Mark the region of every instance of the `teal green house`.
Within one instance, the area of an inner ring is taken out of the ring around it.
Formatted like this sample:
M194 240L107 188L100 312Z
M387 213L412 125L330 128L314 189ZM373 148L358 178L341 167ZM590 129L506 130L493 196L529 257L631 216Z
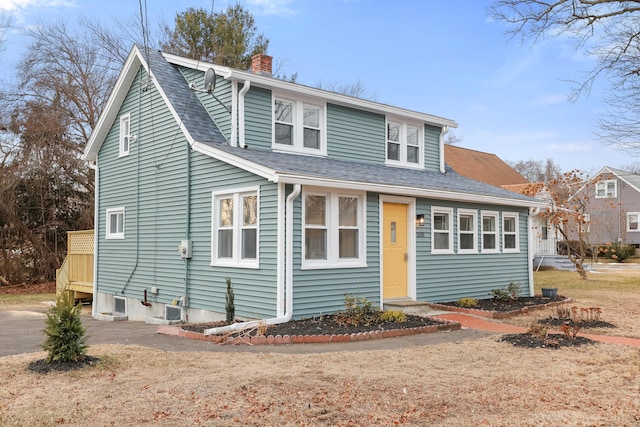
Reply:
M255 55L252 71L233 69L134 46L83 155L95 172L95 214L94 317L146 321L208 321L225 319L226 279L230 279L235 296L236 315L243 319L268 319L271 323L332 313L344 308L345 294L359 295L383 307L386 302L401 300L440 302L466 297L487 298L490 290L518 281L527 296L532 294L530 221L532 209L543 206L539 201L457 175L447 165L443 153L443 136L457 124L450 119L369 101L272 78L270 56Z

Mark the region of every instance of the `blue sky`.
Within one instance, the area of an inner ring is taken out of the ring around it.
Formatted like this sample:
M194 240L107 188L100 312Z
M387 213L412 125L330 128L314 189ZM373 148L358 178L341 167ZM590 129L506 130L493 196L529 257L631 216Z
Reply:
M256 0L240 0L241 4L253 13L259 30L270 40L269 52L287 75L298 72L298 82L309 85L362 82L378 102L453 119L460 124L454 132L461 140L459 146L493 153L507 161L552 159L565 170L579 169L591 174L604 166L623 168L638 160L600 143L594 134L596 119L605 108L601 101L605 84L596 85L590 96L573 103L568 100L573 83L594 65L594 60L574 50L570 41L560 39L542 40L534 44L508 39L503 22L492 22L487 13L490 0ZM139 12L139 2L134 0L91 1L87 0L0 0L0 11L11 14L14 27L7 35L5 50L0 53L0 79L12 79L17 58L26 47L27 40L19 34L22 29L52 19L63 19L72 22L79 16L98 17L108 25L116 18L127 18ZM152 26L161 19L171 23L176 13L190 7L211 8L211 1L147 0L148 19ZM230 2L226 0L215 0L214 11L222 11Z

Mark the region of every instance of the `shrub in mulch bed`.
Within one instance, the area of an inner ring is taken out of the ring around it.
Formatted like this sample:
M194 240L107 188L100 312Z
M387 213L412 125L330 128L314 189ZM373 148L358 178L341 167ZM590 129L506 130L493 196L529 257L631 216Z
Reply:
M616 328L617 326L608 322L600 320L581 320L575 321L569 318L559 318L549 317L544 319L540 319L538 323L545 325L557 327L561 327L565 325L572 327L579 327L580 329L597 328Z
M578 347L582 345L596 343L592 340L581 336L572 337L562 334L550 334L545 337L541 337L530 334L523 333L521 334L509 334L503 335L497 340L503 342L508 342L517 347L532 348L541 348L556 349L566 347Z
M571 301L571 299L560 295L555 297L544 297L540 296L528 297L519 297L511 300L481 299L477 300L477 304L472 308L466 307L461 307L457 301L436 303L430 305L437 309L471 313L485 317L500 319L519 315L528 312L529 310L541 308L564 303Z

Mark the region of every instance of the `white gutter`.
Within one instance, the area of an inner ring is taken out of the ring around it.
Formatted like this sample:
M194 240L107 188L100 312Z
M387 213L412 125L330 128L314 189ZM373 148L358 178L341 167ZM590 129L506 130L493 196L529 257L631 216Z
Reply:
M262 320L256 320L237 323L222 327L212 328L204 330L204 335L215 335L244 330L257 327L261 324L272 325L288 322L291 318L293 313L293 225L293 201L301 194L301 185L296 184L291 193L286 197L285 220L285 235L286 240L285 255L285 291L286 295L285 312L283 316Z
M243 87L239 92L238 108L239 120L238 118L239 138L239 147L245 148L245 95L250 88L251 84L249 80L245 80Z
M94 180L94 195L95 199L94 204L94 244L93 253L94 257L93 262L93 279L92 290L93 294L92 311L92 317L97 316L97 277L98 245L99 219L99 170L96 159L95 163L89 163L89 168L93 169L95 177Z
M441 173L445 173L444 143L444 137L449 130L449 126L443 126L439 137L439 147L440 167L440 171Z

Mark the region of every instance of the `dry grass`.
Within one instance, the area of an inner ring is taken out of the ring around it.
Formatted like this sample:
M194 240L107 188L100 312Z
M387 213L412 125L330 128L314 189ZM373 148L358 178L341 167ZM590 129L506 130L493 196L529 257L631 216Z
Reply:
M98 366L70 373L35 374L26 370L28 362L44 357L44 352L0 358L0 426L108 425L217 426L238 425L273 426L372 425L497 426L584 425L629 426L640 425L640 354L636 348L604 344L554 350L516 348L493 337L476 340L394 350L313 354L288 354L236 352L176 353L132 346L95 345L88 352L104 360ZM603 319L612 323L627 319L619 331L635 337L633 323L640 324L637 311L622 312L639 305L635 288L640 286L640 270L628 280L619 276L592 275L590 281L571 281L572 273L545 272L536 274L538 285L556 283L561 293L573 297L580 306L598 305L604 310Z

